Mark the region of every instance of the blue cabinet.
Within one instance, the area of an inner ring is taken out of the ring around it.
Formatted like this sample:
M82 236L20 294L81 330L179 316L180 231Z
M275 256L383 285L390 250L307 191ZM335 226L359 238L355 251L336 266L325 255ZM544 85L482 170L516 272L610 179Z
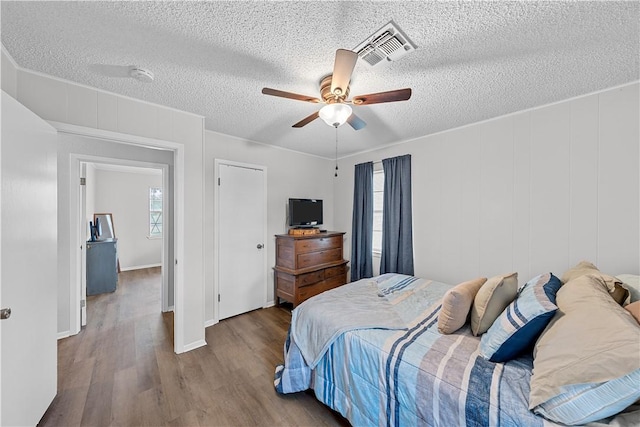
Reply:
M86 271L87 295L93 295L115 291L118 279L117 272L117 239L109 239L101 241L86 241Z

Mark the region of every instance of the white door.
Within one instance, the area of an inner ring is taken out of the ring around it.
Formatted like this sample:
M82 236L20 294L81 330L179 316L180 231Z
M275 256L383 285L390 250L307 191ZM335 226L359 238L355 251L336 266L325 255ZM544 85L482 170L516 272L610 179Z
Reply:
M266 302L266 250L265 246L266 202L266 170L262 169L225 164L218 164L218 215L219 220L218 261L218 279L219 289L218 318L223 319L263 307Z
M0 322L0 426L17 426L36 425L55 396L57 387L57 150L57 133L53 128L4 92L2 92L2 121L0 155L1 159L0 270L0 307L12 309L11 317Z

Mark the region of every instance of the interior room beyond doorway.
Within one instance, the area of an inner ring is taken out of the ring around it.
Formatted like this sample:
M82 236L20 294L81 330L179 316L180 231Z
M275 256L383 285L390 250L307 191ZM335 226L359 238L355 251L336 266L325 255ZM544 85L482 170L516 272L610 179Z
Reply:
M105 163L81 162L81 175L85 178L81 196L81 216L86 250L83 254L83 272L82 299L86 300L86 306L90 306L100 294L115 292L124 275L118 273L143 271L154 269L158 278L157 293L148 293L155 296L154 301L137 301L138 306L149 305L155 307L158 312L169 311L163 285L163 235L165 220L168 216L164 211L165 202L163 196L168 197L164 188L163 170L158 168L133 166ZM82 326L91 323L92 310L84 308L82 314ZM94 231L100 230L100 236L92 236L91 224ZM97 217L102 218L102 222L96 222Z

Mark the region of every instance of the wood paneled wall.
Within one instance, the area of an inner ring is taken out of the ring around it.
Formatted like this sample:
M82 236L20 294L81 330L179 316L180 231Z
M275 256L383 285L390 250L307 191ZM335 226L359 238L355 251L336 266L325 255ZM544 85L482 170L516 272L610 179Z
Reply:
M640 273L640 179L639 84L629 85L418 139L383 150L374 151L342 160L340 168L344 172L335 184L335 219L337 228L350 231L353 182L353 166L359 163L408 153L412 155L414 242L416 275L453 283L475 277L517 271L522 282L540 273L550 271L558 275L581 259L590 260L608 274ZM346 244L345 255L350 256L350 245Z

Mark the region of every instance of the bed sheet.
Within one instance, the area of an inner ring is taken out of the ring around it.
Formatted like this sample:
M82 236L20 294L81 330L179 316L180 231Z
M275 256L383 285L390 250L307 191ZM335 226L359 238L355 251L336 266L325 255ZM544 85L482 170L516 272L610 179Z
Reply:
M479 338L472 335L468 326L450 335L442 335L436 330L441 297L450 285L409 276L390 274L376 278L380 296L391 302L397 312L407 323L408 329L404 331L370 329L347 332L334 341L311 374L311 385L318 399L347 418L354 425L408 426L413 425L444 426L532 426L556 425L528 411L529 379L532 367L532 357L523 357L505 364L489 362L478 355Z

